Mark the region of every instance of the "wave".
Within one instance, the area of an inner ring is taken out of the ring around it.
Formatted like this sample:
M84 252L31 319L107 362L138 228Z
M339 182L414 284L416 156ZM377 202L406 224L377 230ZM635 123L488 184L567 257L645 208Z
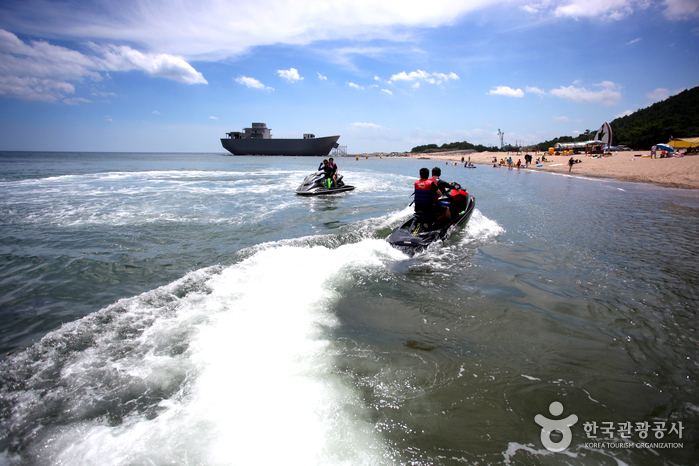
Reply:
M359 275L385 270L408 258L388 244L382 236L411 213L408 208L341 228L337 235L320 235L263 243L241 251L231 265L207 267L161 287L114 304L52 332L31 347L8 358L2 365L0 400L1 423L0 448L7 464L59 464L184 463L207 464L256 463L263 457L267 463L382 464L395 455L376 427L359 390L337 371L334 359L341 350L332 336L340 323L333 311L342 289ZM454 245L459 248L469 238L494 234L498 229L477 211L468 230Z

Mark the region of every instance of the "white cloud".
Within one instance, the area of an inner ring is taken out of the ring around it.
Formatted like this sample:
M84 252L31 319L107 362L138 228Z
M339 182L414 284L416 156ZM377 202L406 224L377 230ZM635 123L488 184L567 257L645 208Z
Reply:
M0 95L28 100L58 101L75 92L75 86L70 82L82 82L87 79L95 82L104 79L99 72L140 70L153 77L159 77L174 80L188 84L207 83L203 76L181 58L164 54L145 54L125 46L111 46L101 47L94 44L88 44L97 54L91 56L43 41L32 41L27 45L11 32L0 29ZM73 104L84 102L77 97L65 102Z
M0 75L0 95L28 100L38 100L42 101L55 102L61 99L67 94L72 94L75 90L74 86L67 82L53 79L42 79L34 77L28 77L6 76ZM0 62L2 58L0 55Z
M416 1L400 2L393 0L338 0L313 4L306 2L279 0L208 0L174 2L167 0L124 0L117 2L105 2L101 0L84 0L77 9L73 2L34 1L25 3L21 8L0 7L3 24L12 24L15 29L38 36L65 37L121 43L125 42L142 44L146 49L181 56L188 59L215 60L238 55L258 46L281 44L303 45L322 40L360 40L385 39L401 41L407 37L406 28L430 28L453 24L465 14L482 9L490 4L500 4L505 0L478 0L474 1L432 0L427 8Z
M631 45L638 42L642 40L642 38L637 38L635 39L630 41L625 44L627 45Z
M690 17L699 18L699 3L695 0L664 0L663 2L666 7L664 14L668 19L677 20L684 20L690 18Z
M557 117L559 116L553 116L553 120L555 121L559 121L570 122L570 119L566 116Z
M277 70L278 75L287 80L290 82L294 82L299 81L305 79L299 75L297 69L296 69L292 67L288 70Z
M661 3L664 8L663 15L669 20L686 20L692 18L699 18L699 3L695 0L663 0L659 2L647 0L545 0L538 3L532 3L522 6L523 10L530 13L542 13L549 10L556 17L577 19L584 18L596 20L615 21L623 19L636 12L645 10L654 6L655 3Z
M614 105L619 103L622 97L620 92L621 86L609 81L604 81L594 86L603 88L597 91L588 89L584 87L577 87L573 85L566 87L561 86L560 88L551 90L549 93L560 98L579 103L600 103L606 106Z
M390 95L394 94L393 93L391 90L387 89L381 89L381 91L386 93Z
M490 90L488 94L491 95L500 95L520 98L524 96L524 92L520 89L513 89L507 86L497 86L496 89Z
M525 89L527 93L531 93L536 94L542 96L546 94L547 93L543 90L537 87L526 86Z
M617 118L619 118L633 114L635 112L632 110L627 110L623 112L614 116L615 120Z
M635 8L642 9L648 7L646 0L573 0L567 2L563 5L555 7L554 15L559 17L588 18L599 19L612 21L619 20L630 15Z
M350 126L354 128L378 130L383 129L380 125L372 123L364 122L354 122L356 123L351 123Z
M215 120L219 119L218 118L214 116L210 116L209 119Z
M451 80L459 80L460 78L455 73L451 72L449 74L433 72L435 73L428 73L419 69L416 71L412 71L408 73L402 72L392 75L388 82L392 83L401 82L401 81L414 83L412 87L418 87L422 83L426 83L440 85Z
M348 85L353 88L355 89L362 90L364 89L364 87L356 84L352 82L349 82Z
M159 111L155 110L151 113L154 114L160 115L161 113Z
M319 72L317 72L318 76L319 79L322 80L327 80L327 77L323 75Z
M680 93L686 89L682 88L674 91L670 91L669 89L663 88L658 88L653 91L645 95L653 103L665 100L670 97Z
M182 58L166 54L145 54L126 46L108 46L104 47L91 44L93 49L103 54L103 58L97 60L106 71L125 71L140 70L152 77L157 77L169 79L187 84L208 84L202 74L198 72Z
M61 101L64 103L70 105L76 105L80 103L92 103L92 101L82 98L79 97L75 98L66 98Z
M249 88L269 90L270 91L275 89L268 87L263 84L257 79L245 76L242 76L234 79L236 82Z
M452 25L468 14L491 7L518 6L530 13L566 18L582 18L615 20L623 18L635 11L646 9L658 3L653 0L549 0L508 2L504 0L431 0L427 6L413 0L402 2L394 0L334 0L312 5L307 2L280 0L200 0L196 2L160 0L122 0L118 2L106 2L102 0L83 0L77 9L75 3L37 0L21 2L0 2L0 17L15 30L34 36L89 40L103 42L141 44L143 50L180 56L187 60L195 59L212 61L240 55L255 47L277 44L305 45L319 41L355 41L387 40L404 44L412 39L410 28L431 28ZM695 0L661 0L663 13L667 18L679 20L699 16L699 3ZM366 48L359 54L372 53L370 48Z

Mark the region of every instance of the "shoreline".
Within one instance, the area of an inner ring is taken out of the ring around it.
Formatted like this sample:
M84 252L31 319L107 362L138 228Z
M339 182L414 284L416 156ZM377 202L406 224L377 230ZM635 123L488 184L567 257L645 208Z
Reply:
M674 157L650 159L650 151L623 151L611 153L613 155L595 158L581 154L574 155L574 159L582 161L572 166L571 175L595 178L613 179L622 181L650 183L666 187L690 189L699 189L699 156ZM571 156L547 156L548 162L540 162L538 168L536 163L530 164L529 168L524 168L524 153L509 155L505 152L494 152L466 153L462 150L444 153L381 153L349 155L346 157L395 157L432 160L461 163L462 157L480 168L493 168L493 157L505 159L511 156L515 166L518 159L523 162L520 169L568 174L568 161ZM531 152L534 162L544 154ZM498 169L509 169L498 165Z

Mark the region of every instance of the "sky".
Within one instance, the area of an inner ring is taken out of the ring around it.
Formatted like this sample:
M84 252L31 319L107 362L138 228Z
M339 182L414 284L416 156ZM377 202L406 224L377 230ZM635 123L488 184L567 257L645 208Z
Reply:
M188 152L222 153L220 138L258 122L266 123L275 138L300 138L305 132L321 136L338 135L349 153L409 151L413 146L461 141L499 147L501 131L505 144L534 144L560 136L597 130L602 124L699 85L699 0L311 0L60 0L3 0L0 4L0 151Z

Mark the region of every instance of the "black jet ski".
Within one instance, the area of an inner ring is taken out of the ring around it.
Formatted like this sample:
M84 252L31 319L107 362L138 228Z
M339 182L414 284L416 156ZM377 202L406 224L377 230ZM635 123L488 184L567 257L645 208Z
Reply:
M297 188L295 192L300 195L318 195L331 194L354 190L355 186L345 185L341 178L343 178L341 174L337 174L336 179L337 183L337 187L328 187L328 180L323 171L318 171L307 176L303 181L301 185Z
M411 256L416 253L425 249L434 242L440 240L444 241L460 226L465 224L471 216L475 207L475 198L470 195L457 184L455 189L452 189L449 195L441 197L440 200L450 202L451 220L447 221L443 216L436 218L434 214L417 212L406 222L389 236L387 240L391 245Z

